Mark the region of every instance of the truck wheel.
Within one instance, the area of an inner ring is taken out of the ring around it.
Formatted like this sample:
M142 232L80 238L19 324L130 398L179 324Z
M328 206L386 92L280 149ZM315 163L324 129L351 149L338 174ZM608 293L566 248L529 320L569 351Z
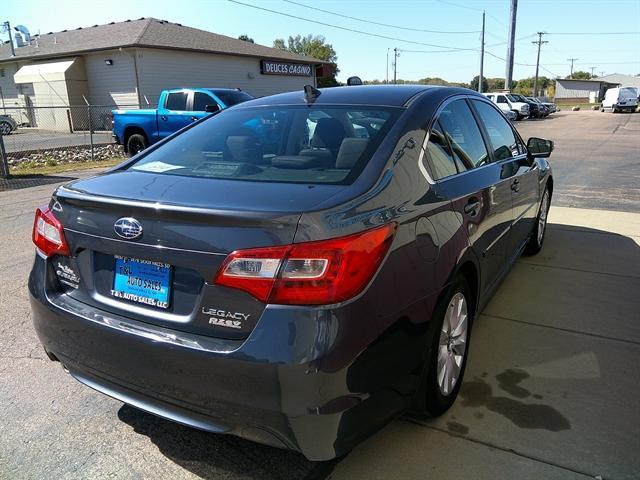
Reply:
M127 140L126 147L127 145L127 151L129 156L133 156L143 150L148 146L146 138L141 134L132 134Z

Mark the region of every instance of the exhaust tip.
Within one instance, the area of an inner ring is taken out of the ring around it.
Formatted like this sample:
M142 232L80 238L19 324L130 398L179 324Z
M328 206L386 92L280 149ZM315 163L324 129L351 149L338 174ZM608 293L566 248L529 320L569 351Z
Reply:
M59 360L56 356L56 355L52 353L45 349L44 348L45 353L50 360L56 362L60 361Z
M66 365L61 363L62 368L64 372L68 374L70 373L69 370L66 366Z

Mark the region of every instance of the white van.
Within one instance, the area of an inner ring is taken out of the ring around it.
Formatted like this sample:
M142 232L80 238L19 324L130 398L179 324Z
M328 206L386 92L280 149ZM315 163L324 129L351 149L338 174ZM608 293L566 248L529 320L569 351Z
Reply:
M608 89L602 102L600 111L603 112L607 109L611 109L613 113L620 111L628 111L632 112L635 111L638 105L637 90L632 87L617 87Z
M510 110L516 113L518 120L528 117L530 112L528 103L521 102L516 98L506 93L501 93L482 93L487 97L501 109L505 111Z

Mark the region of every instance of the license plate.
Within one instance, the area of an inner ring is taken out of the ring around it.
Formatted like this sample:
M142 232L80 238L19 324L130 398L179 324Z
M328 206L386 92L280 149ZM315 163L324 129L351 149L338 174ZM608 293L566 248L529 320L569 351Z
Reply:
M171 270L171 265L164 263L119 256L115 256L114 282L111 294L115 297L143 304L166 309L169 305Z

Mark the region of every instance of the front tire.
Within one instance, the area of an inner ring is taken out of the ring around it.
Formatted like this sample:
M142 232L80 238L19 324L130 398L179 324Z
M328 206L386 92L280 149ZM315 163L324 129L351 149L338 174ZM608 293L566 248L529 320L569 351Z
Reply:
M148 147L148 142L144 135L135 133L129 136L126 143L128 155L131 157L135 155Z
M454 403L462 384L468 354L468 350L474 307L470 290L467 281L462 275L458 275L446 296L437 309L434 317L437 327L431 343L431 354L420 395L422 396L423 412L432 417L439 416L448 410Z
M546 188L542 199L539 212L536 221L535 227L525 249L524 253L527 255L535 255L541 251L544 241L551 197L549 188Z

